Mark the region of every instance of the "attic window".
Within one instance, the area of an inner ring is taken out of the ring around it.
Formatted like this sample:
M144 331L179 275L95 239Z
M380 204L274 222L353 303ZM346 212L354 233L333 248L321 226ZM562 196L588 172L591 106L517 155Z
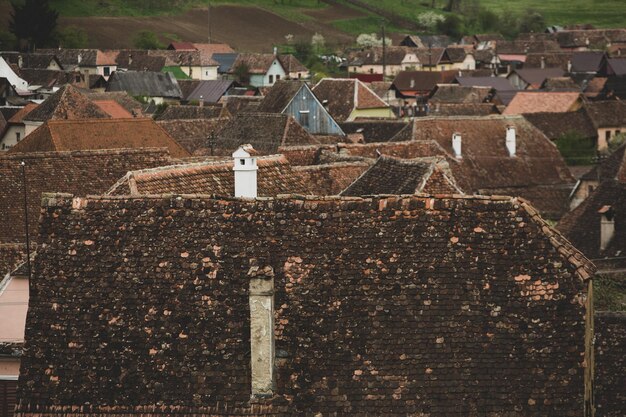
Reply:
M109 76L110 74L110 67L104 67L103 70L103 75L105 76Z
M302 110L304 111L299 111L299 122L301 126L305 127L309 127L309 111L307 110Z
M245 165L245 159L240 159L240 165Z

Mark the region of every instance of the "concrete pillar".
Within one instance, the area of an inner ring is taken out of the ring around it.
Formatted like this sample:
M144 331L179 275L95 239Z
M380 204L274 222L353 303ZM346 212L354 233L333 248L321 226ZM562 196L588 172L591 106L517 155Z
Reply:
M273 395L274 385L274 365L275 357L274 334L274 273L272 268L268 266L262 268L258 266L252 266L248 272L249 280L250 333L251 353L251 397L268 397Z

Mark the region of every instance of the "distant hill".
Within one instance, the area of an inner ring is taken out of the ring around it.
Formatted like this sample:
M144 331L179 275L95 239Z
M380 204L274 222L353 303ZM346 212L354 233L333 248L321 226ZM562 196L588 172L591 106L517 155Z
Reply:
M415 33L419 15L429 11L446 16L451 14L443 10L450 0L211 0L211 33L213 41L226 42L241 50L258 51L270 51L273 44L284 44L286 35L294 35L295 39L308 40L317 32L323 34L328 45L352 45L357 34L379 32L382 19L386 21L386 30L396 39L403 33ZM109 48L132 47L135 34L140 30L152 30L165 43L173 40L206 41L209 32L207 10L208 0L51 0L51 4L60 12L60 27L75 26L87 32L90 47ZM480 7L499 13L513 13L522 14L529 9L540 11L549 25L589 23L599 27L612 27L625 26L626 0L455 0L463 9ZM10 7L9 0L0 0L0 30L7 30ZM458 15L465 19L466 12L462 11Z

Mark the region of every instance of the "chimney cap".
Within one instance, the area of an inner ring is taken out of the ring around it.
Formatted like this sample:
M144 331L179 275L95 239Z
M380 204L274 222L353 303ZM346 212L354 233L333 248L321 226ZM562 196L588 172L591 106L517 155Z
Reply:
M610 214L612 210L612 206L610 205L605 205L599 209L598 212L598 213L602 214L606 214L608 215Z
M242 144L244 145L240 145L238 149L232 154L232 157L237 158L244 158L258 155L258 152L253 148L251 144Z

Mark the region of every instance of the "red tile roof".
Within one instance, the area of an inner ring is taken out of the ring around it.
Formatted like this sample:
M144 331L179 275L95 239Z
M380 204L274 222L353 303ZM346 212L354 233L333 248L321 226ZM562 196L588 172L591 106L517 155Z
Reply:
M51 120L43 124L7 152L13 154L17 153L51 151L68 151L98 149L141 148L167 148L171 156L177 158L191 156L188 152L151 119L146 118L136 119L92 119L70 120Z
M577 92L531 92L517 92L502 114L509 115L543 112L555 112L560 113L577 110L581 102L581 95Z
M33 103L29 103L11 117L8 121L8 123L16 123L14 124L22 123L23 119L33 110L37 108L38 104Z
M115 119L126 118L133 118L133 115L129 112L123 107L114 100L93 100L94 103L113 118Z

